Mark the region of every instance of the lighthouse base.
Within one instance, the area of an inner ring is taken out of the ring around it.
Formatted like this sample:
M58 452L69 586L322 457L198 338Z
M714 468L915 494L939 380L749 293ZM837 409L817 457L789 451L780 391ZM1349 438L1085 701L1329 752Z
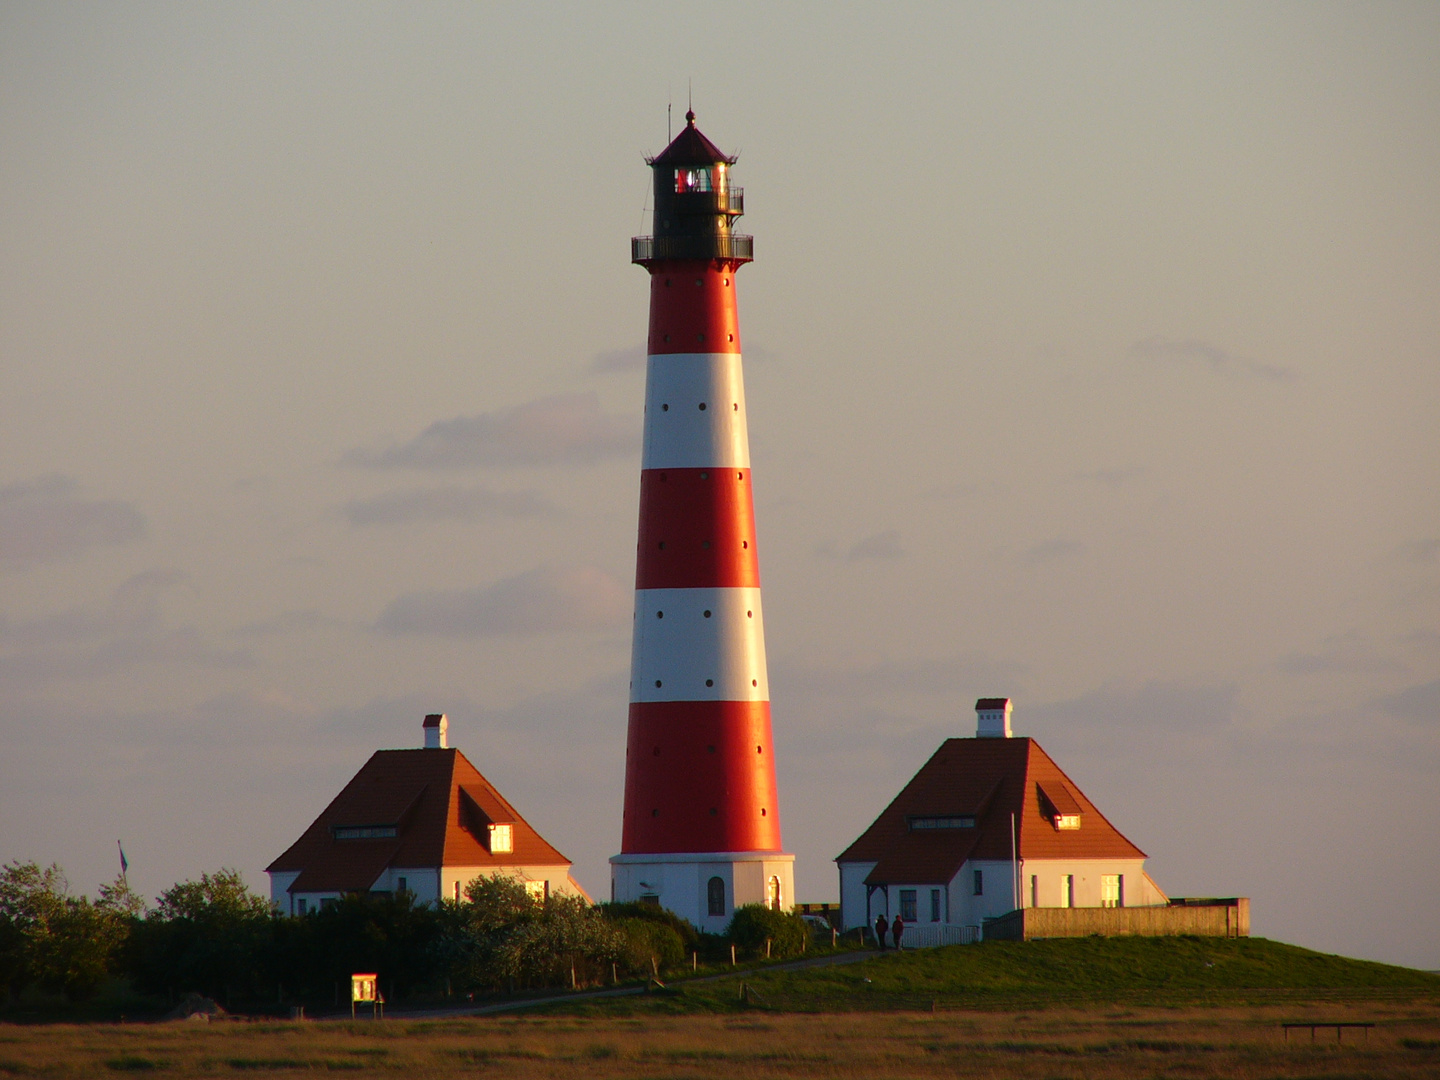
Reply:
M736 908L747 904L763 904L786 910L793 910L793 853L751 851L735 852L624 854L612 856L612 901L652 903L668 909L704 931L718 934L726 928Z

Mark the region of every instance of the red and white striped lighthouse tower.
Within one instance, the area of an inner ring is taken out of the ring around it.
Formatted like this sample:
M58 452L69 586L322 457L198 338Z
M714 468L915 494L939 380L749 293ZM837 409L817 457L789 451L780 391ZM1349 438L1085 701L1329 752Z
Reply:
M696 129L691 111L685 128L651 164L654 184L653 234L632 239L632 260L650 271L650 313L622 853L611 859L614 900L658 902L705 930L721 930L737 905L756 902L789 909L793 904L793 856L782 851L773 751L735 283L735 271L753 258L753 238L731 231L743 208L743 190L729 184L733 161Z

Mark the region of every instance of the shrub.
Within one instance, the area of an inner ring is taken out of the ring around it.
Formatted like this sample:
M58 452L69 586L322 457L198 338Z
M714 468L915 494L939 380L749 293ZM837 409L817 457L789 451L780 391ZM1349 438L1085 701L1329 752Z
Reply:
M638 918L611 920L622 936L622 960L625 971L633 975L650 976L655 969L662 971L683 963L687 956L684 942L677 930L663 922Z
M770 955L774 957L793 956L803 951L808 934L808 929L802 918L794 913L775 910L760 904L748 904L736 909L727 930L728 935L737 947L753 956L765 956L767 939L771 944Z

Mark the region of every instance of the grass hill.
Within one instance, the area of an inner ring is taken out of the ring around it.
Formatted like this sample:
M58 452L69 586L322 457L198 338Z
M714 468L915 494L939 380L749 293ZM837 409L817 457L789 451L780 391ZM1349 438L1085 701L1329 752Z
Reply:
M750 1003L781 1010L810 1012L929 1007L1004 1007L1090 1001L1168 1002L1282 1000L1293 997L1400 996L1440 997L1440 976L1422 971L1325 954L1261 938L1230 939L1190 937L1093 937L1023 942L1000 942L883 954L864 962L788 972L756 970L730 980L678 984L676 993L652 1003L663 1011L729 1010L740 1006L739 980L750 988Z

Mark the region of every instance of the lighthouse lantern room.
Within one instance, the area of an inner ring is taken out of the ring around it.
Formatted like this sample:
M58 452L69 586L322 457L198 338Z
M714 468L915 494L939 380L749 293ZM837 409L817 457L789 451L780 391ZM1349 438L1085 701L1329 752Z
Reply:
M743 190L730 182L735 157L723 154L697 129L690 111L685 129L650 163L654 184L653 235L632 238L632 260L650 272L650 308L622 851L611 859L613 900L656 903L710 932L722 930L737 906L754 902L787 909L793 906L793 856L782 849L774 763L735 279L737 268L753 259L753 238L731 230L743 210Z

